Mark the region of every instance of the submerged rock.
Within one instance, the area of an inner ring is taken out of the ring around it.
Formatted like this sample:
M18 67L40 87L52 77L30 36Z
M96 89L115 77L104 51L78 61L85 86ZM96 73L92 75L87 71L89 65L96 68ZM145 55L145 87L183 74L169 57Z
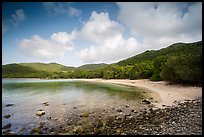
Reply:
M10 131L8 132L6 132L5 135L18 135L14 132Z
M45 114L45 111L41 110L38 110L36 113L37 116L41 116Z
M43 103L46 107L47 106L49 105L47 101Z
M6 104L6 107L9 107L15 105L13 104Z
M9 114L7 115L5 115L4 118L10 118L11 115Z
M10 123L7 124L2 127L2 129L6 129L10 128L12 124Z
M40 128L33 128L30 133L33 134L40 134L41 132Z
M11 129L5 129L2 133L6 135L7 133L11 131Z
M27 128L23 127L17 132L24 132L26 129Z
M3 135L17 135L17 134L9 129L7 129L1 133L3 133Z

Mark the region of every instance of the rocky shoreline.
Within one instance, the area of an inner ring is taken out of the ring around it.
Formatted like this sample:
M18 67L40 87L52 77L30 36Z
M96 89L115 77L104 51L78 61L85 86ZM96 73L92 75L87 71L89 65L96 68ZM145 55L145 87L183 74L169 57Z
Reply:
M186 100L181 103L176 101L174 106L165 106L165 105L161 108L157 108L153 105L143 101L143 108L139 110L132 109L130 105L124 105L124 108L101 109L89 111L83 111L74 113L68 117L62 123L55 119L50 116L48 117L48 121L43 121L37 126L31 129L27 129L23 128L16 133L10 130L11 125L2 128L2 134L7 135L12 135L19 134L17 135L30 134L63 135L70 135L81 134L85 135L89 134L110 135L202 135L202 98L191 100Z

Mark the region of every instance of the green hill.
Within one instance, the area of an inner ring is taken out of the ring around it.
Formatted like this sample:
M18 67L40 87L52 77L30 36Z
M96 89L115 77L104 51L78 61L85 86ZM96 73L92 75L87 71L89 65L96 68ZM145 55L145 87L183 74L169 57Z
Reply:
M15 64L17 63L12 64L2 65L2 73L4 78L11 77L16 78L21 77L28 78L26 77L39 78L37 77L45 78L49 76L53 73L55 72L72 71L76 69L74 67L70 67L64 66L60 64L54 63L50 63L48 64L36 62L37 63L21 63Z
M127 59L120 61L117 63L116 64L120 66L133 65L138 63L142 61L152 61L160 56L165 56L167 57L175 55L175 56L183 54L202 54L202 41L198 41L200 42L188 43L178 43L170 45L169 47L158 50L148 50L138 55L136 55Z
M107 65L108 67L108 64L102 63L100 64L89 64L83 65L79 67L78 68L78 69L85 70L93 70L106 67Z
M71 71L75 69L75 67L68 67L60 64L54 63L50 63L48 64L36 62L37 63L19 63L19 65L32 68L32 69L40 71L54 72L65 71Z
M3 78L28 78L26 77L36 78L40 76L43 77L44 77L48 74L45 72L36 70L32 68L27 66L23 66L19 64L10 64L6 65L3 65L2 68L2 74Z

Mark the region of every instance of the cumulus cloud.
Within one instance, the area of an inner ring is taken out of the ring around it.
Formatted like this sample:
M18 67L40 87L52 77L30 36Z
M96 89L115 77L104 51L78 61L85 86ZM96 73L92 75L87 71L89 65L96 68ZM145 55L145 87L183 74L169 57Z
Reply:
M3 21L2 22L2 33L4 33L8 31L10 27L15 26L16 27L23 22L26 18L26 16L23 10L24 9L19 9L17 10L16 10L14 14L10 15L12 16L8 18Z
M83 61L87 63L100 62L113 62L119 60L119 59L128 57L135 54L135 53L137 49L137 43L136 39L131 37L127 39L123 38L122 33L124 28L119 23L115 21L111 21L109 18L109 14L106 12L105 14L104 12L98 13L94 11L93 11L90 18L89 19L80 30L76 32L76 36L74 36L78 39L83 39L92 43L93 44L89 47L81 50L78 54Z
M119 12L118 19L131 31L132 35L137 38L141 38L144 40L139 49L145 49L150 48L148 49L158 48L163 46L167 46L170 44L177 42L188 42L197 41L202 39L202 3L182 3L150 2L141 2L131 3L132 2L125 3L120 3L120 2L116 4L119 6Z
M43 2L43 5L46 10L49 14L59 15L60 14L67 14L72 17L73 16L80 16L81 12L82 11L78 9L73 7L73 6L70 5L73 3L69 2L64 3L48 2Z
M55 33L50 36L50 39L45 39L41 37L38 35L34 35L29 39L24 39L19 41L18 44L18 45L22 52L28 55L36 57L42 59L46 60L50 60L57 59L63 57L66 52L73 49L73 44L71 40L72 40L72 34L69 34L65 32L57 32L59 33Z

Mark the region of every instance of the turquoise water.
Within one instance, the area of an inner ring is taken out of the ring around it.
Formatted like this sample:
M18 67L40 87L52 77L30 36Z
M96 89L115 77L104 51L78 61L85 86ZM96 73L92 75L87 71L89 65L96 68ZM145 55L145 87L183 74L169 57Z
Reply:
M53 80L31 79L2 79L2 126L10 122L12 125L10 130L17 132L23 127L30 129L34 127L38 124L43 121L47 121L47 117L50 116L54 119L59 122L64 122L66 116L71 115L77 114L76 109L80 112L85 110L91 111L95 109L101 109L110 107L115 105L119 105L123 104L123 101L132 100L136 102L140 100L145 97L144 90L139 88L125 86L121 85L87 82L82 81L78 80ZM46 114L41 117L36 116L36 112L40 109L45 110ZM48 102L50 106L44 106L42 102ZM7 119L3 117L8 114L12 116ZM15 104L12 106L6 108L6 104Z

